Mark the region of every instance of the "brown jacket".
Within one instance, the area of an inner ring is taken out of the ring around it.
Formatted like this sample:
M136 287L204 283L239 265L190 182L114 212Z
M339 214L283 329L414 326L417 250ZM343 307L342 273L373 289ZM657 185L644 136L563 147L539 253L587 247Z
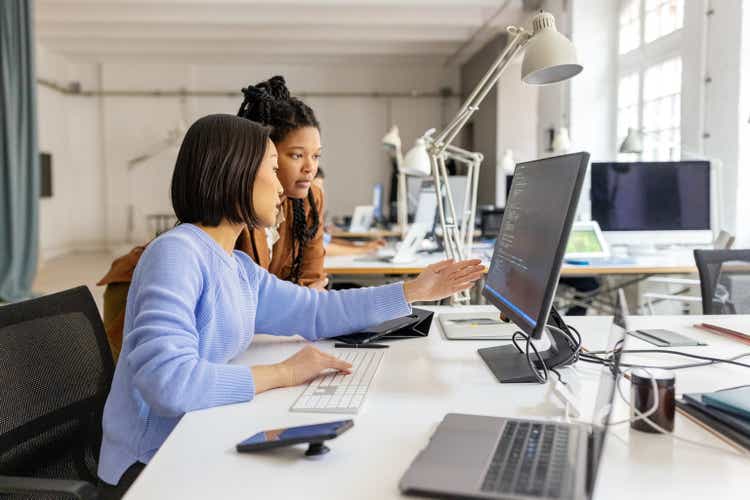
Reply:
M109 271L96 285L105 285L103 320L115 362L121 350L127 297L134 270L146 246L140 246L132 249L129 253L114 260ZM278 227L279 237L273 247L273 254L271 259L264 228L243 231L236 242L236 249L247 253L256 263L281 279L288 279L291 270L293 243L292 228L293 214L291 201L287 198L282 205L286 220ZM323 222L322 217L324 206L323 195L316 186L312 186L313 197L317 207L320 221L318 231L310 242L305 246L299 283L306 286L325 277L323 266L325 252L323 242ZM304 203L308 227L311 223L310 206L306 198Z

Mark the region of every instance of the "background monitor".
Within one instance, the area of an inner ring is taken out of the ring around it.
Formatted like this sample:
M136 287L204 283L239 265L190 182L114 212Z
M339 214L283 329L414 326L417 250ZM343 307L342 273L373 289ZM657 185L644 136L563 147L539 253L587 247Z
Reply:
M372 204L374 209L373 214L376 221L383 221L383 185L380 183L376 183L373 187L373 199Z
M436 221L437 205L437 197L434 184L432 179L425 179L422 184L418 197L418 202L414 217L414 223L423 225L431 232Z
M712 242L711 170L709 161L669 162L592 163L591 172L591 218L598 222L608 241L612 244L629 244L635 241L659 244L708 243Z
M527 334L535 338L540 338L549 313L559 277L560 269L575 215L589 157L588 153L577 153L517 164L512 188L507 201L501 227L494 250L490 267L482 294Z

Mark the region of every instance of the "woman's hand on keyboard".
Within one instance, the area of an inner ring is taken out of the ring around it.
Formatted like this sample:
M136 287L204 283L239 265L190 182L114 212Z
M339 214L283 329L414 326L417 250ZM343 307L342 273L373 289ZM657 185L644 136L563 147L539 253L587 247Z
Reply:
M322 351L310 345L308 345L286 360L279 364L286 381L285 386L292 386L305 383L319 375L323 371L327 369L332 369L340 371L347 374L351 373L352 365L332 355Z
M416 278L404 283L404 291L407 302L438 300L470 288L483 274L485 270L479 259L471 259L457 262L446 260L430 265Z
M286 387L302 384L314 378L327 369L333 369L347 374L351 373L352 365L334 356L308 345L283 362L272 365L259 365L251 367L255 388L255 394L259 394L273 388Z

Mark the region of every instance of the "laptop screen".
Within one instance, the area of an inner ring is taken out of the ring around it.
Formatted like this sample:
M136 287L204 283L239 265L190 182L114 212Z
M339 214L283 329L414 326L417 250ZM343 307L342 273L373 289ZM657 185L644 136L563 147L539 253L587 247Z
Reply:
M574 226L569 237L566 249L566 254L600 253L604 251L603 245L599 239L594 227L578 228Z
M589 492L593 492L594 481L597 475L609 422L612 411L618 377L621 354L624 347L627 329L627 307L623 291L618 289L618 297L614 316L607 343L607 351L612 353L612 366L602 366L598 391L592 422L592 439L590 451Z

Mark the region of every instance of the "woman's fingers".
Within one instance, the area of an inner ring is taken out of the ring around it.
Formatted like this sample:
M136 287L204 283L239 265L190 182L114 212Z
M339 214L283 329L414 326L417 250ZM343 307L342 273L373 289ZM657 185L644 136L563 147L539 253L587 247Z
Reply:
M455 272L448 276L448 280L452 282L461 281L469 281L469 277L476 276L474 280L478 279L483 275L484 271L484 266L472 266Z
M434 272L439 273L446 269L455 263L453 259L447 259L430 265L426 268Z

